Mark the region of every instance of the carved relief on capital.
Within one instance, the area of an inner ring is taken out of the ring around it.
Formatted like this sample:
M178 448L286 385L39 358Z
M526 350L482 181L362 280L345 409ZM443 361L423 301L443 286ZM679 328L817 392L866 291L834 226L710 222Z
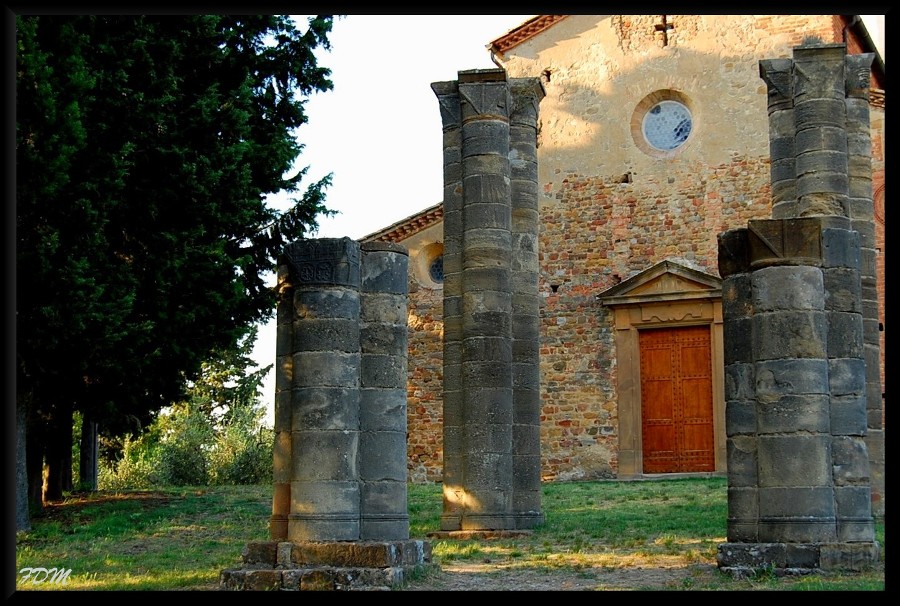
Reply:
M313 284L358 287L360 278L360 248L358 242L346 237L305 240L293 243L285 248L284 255L290 267L291 276L296 286Z
M841 44L831 44L829 45L798 47L794 49L794 58L792 90L796 105L804 100L819 99L833 100L845 98L844 84L845 74L845 46Z
M823 255L822 230L828 227L849 229L849 223L845 218L835 217L799 217L801 218L753 220L748 222L748 248L751 267L755 268L773 265L795 264L806 264L817 265L821 263Z

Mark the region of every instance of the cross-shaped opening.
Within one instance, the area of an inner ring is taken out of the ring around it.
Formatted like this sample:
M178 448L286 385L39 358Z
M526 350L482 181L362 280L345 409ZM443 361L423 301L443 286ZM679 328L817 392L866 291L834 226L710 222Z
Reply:
M662 46L668 46L668 32L674 29L674 24L667 22L667 15L660 15L661 23L655 24L654 28L658 38L662 40Z

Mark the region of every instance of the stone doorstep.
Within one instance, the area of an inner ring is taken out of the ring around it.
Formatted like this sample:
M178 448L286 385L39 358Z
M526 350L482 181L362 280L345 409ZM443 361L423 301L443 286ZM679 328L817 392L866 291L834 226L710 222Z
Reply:
M805 574L833 571L862 571L879 563L880 545L874 541L857 543L820 543L806 544L784 543L723 543L718 546L717 563L719 569L737 578L744 578L752 575L761 570L770 570L777 576Z

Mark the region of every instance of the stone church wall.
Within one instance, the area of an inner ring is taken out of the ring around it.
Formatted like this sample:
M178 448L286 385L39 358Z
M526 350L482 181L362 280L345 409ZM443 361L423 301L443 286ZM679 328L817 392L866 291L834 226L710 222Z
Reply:
M442 481L442 398L443 358L442 338L443 334L443 289L430 278L426 264L441 250L442 234L442 222L417 233L402 242L410 252L408 315L409 347L407 398L408 436L407 442L409 480L416 483Z

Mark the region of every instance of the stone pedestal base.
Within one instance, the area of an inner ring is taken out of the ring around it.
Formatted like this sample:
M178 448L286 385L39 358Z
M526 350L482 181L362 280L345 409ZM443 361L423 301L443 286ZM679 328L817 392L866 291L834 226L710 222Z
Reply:
M286 542L270 541L250 542L242 552L243 566L239 569L221 571L219 589L229 591L249 591L272 590L292 591L307 590L341 591L364 590L389 590L401 584L410 572L431 568L431 543L419 540L372 542Z
M747 577L759 571L768 570L777 575L800 574L833 571L861 571L878 564L880 547L876 541L863 543L832 543L810 544L780 543L723 543L718 546L717 563L719 569L737 578Z

